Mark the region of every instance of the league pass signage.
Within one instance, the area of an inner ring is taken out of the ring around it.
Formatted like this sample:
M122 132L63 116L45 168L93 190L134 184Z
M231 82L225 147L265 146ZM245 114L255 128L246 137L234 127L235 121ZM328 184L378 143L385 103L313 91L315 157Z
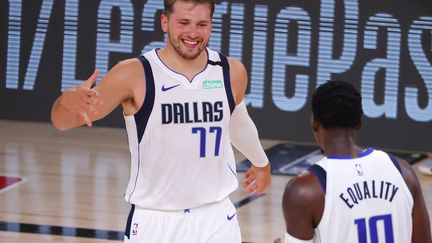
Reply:
M249 73L249 84L245 98L249 111L259 130L261 137L313 143L310 127L310 96L317 86L331 79L341 79L352 83L362 92L365 117L363 127L360 133L359 142L369 146L418 151L432 151L432 117L432 2L421 0L408 1L402 0L389 1L385 0L322 0L308 1L294 0L266 1L217 1L209 47L243 61ZM101 77L120 60L131 58L151 49L164 47L166 38L160 27L160 15L163 8L163 0L108 0L90 1L68 0L40 0L34 1L12 0L0 0L0 118L48 121L51 104L61 91L81 83L97 68L101 71ZM103 121L104 125L123 126L121 112L116 112ZM218 88L219 83L213 81L203 84L208 88Z

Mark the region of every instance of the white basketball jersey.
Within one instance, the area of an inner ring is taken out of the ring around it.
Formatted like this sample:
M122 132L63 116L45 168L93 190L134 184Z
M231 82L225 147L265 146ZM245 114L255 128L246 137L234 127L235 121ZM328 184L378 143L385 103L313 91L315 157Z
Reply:
M325 192L325 203L323 215L314 235L314 242L382 243L404 243L411 242L413 198L402 176L398 161L384 152L368 148L356 158L331 156L325 158L309 169L318 176Z
M228 61L224 56L207 48L208 60L207 66L190 81L185 76L170 69L160 60L155 49L139 57L144 66L146 83L146 91L144 103L141 108L135 115L125 116L126 127L131 156L131 177L125 195L126 201L143 208L161 210L182 210L220 201L225 198L238 187L235 161L230 141L228 128L230 117L235 105L231 90Z

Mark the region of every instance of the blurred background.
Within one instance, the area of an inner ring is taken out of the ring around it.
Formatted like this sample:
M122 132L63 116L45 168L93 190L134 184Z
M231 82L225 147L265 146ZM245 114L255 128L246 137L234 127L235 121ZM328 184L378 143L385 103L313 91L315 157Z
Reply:
M281 208L281 198L285 185L293 176L320 158L320 149L315 145L310 127L310 102L313 91L321 84L333 78L352 83L362 93L364 117L358 140L359 145L390 151L409 161L419 173L418 166L430 161L432 151L432 0L310 0L230 0L217 1L209 47L242 61L249 73L249 83L245 99L250 114L256 125L273 168L273 185L267 193L260 197L252 197L240 188L230 197L239 209L239 218L244 242L271 242L285 232ZM50 123L50 110L55 99L66 89L81 84L98 67L101 79L113 65L122 60L135 57L148 50L164 47L166 38L160 27L160 17L163 7L163 0L0 0L0 242L105 242L109 240L121 240L129 206L122 198L129 176L129 154L121 108L117 109L91 129L84 127L66 132L56 131ZM429 211L432 211L432 177L418 173ZM243 173L250 166L241 154L236 153L238 177L241 184Z
M431 151L432 119L432 2L427 0L394 0L390 2L385 0L364 1L352 0L339 1L333 0L312 1L290 0L270 1L217 1L209 47L244 62L250 76L250 81L245 100L262 138L307 142L313 142L310 126L310 96L317 86L330 79L340 79L354 84L362 93L365 116L363 128L359 135L359 143L382 148L412 151ZM160 28L160 15L163 8L163 0L98 0L90 1L68 0L36 0L32 1L0 0L0 118L5 119L48 122L52 103L63 90L76 85L87 79L97 67L101 72L100 78L115 64L121 60L138 56L144 51L165 46L164 35ZM118 110L98 124L104 126L123 127L122 111Z

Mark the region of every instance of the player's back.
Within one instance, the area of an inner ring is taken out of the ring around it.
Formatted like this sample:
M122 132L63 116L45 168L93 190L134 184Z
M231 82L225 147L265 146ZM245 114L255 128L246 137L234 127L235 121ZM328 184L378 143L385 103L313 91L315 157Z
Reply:
M314 242L353 242L366 243L371 242L402 243L411 242L413 197L403 178L400 166L397 160L392 158L387 154L381 151L368 148L356 158L329 156L316 163L326 171L318 176L324 184L325 200L323 215L314 235Z

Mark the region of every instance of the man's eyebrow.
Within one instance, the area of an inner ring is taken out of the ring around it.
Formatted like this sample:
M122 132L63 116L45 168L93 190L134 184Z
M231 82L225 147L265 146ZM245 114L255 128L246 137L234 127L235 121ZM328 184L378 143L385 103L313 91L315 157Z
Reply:
M180 19L176 19L176 21L181 22L191 22L191 19L187 18L178 18ZM209 20L201 20L196 23L201 24L208 24L212 22Z
M190 19L186 18L178 18L177 21L190 21Z

